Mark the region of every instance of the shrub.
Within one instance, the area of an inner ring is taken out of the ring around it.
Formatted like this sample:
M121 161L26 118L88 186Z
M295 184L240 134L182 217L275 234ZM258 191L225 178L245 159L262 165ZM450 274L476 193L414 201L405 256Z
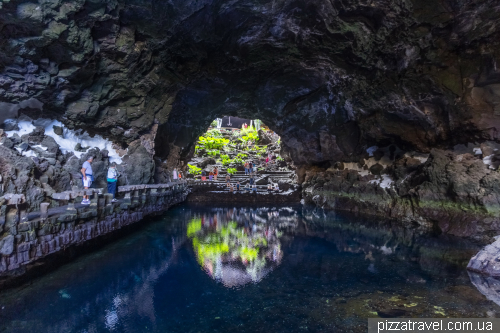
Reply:
M222 134L220 130L218 129L211 129L205 133L205 137L220 138L222 138Z
M211 156L215 157L220 155L220 150L211 150L206 153L210 156Z
M235 168L228 168L227 171L228 174L232 175L236 173L237 171L237 169Z
M223 149L223 147L229 143L229 139L206 137L201 136L199 137L198 146L202 146L206 149Z
M243 159L237 157L233 159L232 162L236 164L244 164L244 163Z
M228 155L222 155L221 158L221 164L222 162L223 166L226 166L232 163L232 161L229 157Z
M188 164L188 172L193 175L197 175L201 174L202 170L202 169L193 165Z
M281 156L277 156L276 160L279 161L284 161L284 160Z

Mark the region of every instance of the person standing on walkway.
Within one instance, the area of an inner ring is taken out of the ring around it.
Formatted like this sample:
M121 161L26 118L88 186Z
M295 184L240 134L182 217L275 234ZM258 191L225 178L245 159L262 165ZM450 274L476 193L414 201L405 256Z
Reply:
M89 156L85 162L83 163L81 171L82 175L82 179L83 185L85 189L89 189L91 187L93 180L93 172L91 164L93 161L93 156ZM84 204L90 204L90 201L88 195L84 195L81 203Z
M113 197L112 202L116 202L119 200L116 200L115 196L117 185L117 180L119 176L119 174L117 170L116 169L116 164L114 161L110 166L108 170L107 177L107 185L108 193L113 194Z
M253 175L251 175L249 181L250 185L253 185L254 184L254 180Z
M214 180L217 181L217 179L219 172L217 167L215 167L214 172Z
M181 180L182 178L182 173L180 170L178 173L178 179Z
M212 181L213 179L214 174L213 171L210 171L209 174L209 181Z
M248 161L244 164L245 174L246 175L250 174L249 173L249 163Z
M238 181L236 185L236 190L239 191L240 189L240 182Z
M176 181L178 180L178 173L176 168L174 168L173 173L173 180Z
M201 176L201 180L204 181L206 181L206 171L204 170L202 170Z

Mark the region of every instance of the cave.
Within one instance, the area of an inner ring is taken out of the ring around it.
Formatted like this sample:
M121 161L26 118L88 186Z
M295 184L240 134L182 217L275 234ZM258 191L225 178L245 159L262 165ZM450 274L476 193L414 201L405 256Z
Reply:
M263 331L319 331L366 332L368 318L500 317L499 271L496 265L500 243L500 101L500 6L497 0L273 0L159 0L151 1L55 0L5 0L0 3L0 305L0 331L124 331L129 323L131 331ZM216 118L230 130L216 134L226 139L237 133L219 149L199 149L199 140ZM266 130L253 129L253 151L239 133L242 124L258 119ZM86 313L73 311L63 304L72 300L82 309L86 303L96 307ZM42 308L42 303L56 304L58 315ZM259 163L251 173L245 166L250 159ZM206 179L216 166L220 177ZM40 312L43 325L29 318ZM174 313L178 321L159 314ZM73 284L60 282L78 276ZM397 289L384 284L386 277Z

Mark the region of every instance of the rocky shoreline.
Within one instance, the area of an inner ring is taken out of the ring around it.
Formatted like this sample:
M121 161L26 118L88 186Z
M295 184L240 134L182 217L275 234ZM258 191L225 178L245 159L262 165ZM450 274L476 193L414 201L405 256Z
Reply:
M421 225L439 232L475 240L483 244L487 244L500 233L500 173L491 169L479 158L469 153L460 154L452 151L433 149L424 163L408 157L401 157L383 168L382 175L376 176L371 173L350 169L329 168L329 169L314 168L306 170L302 187L303 201L328 209L334 209L400 220L409 225ZM387 179L391 180L384 184Z

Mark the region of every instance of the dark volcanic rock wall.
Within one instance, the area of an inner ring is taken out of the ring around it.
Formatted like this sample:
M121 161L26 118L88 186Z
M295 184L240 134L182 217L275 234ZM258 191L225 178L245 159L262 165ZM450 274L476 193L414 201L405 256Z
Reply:
M499 36L500 6L495 0L469 1L357 1L220 1L43 1L38 2L11 1L3 4L0 12L1 52L0 100L12 104L9 110L20 108L18 104L32 98L44 103L43 112L28 107L26 112L52 114L68 125L101 133L121 143L129 143L147 133L155 123L160 124L158 152L165 157L172 148L167 143L187 147L216 115L228 114L261 119L282 135L297 164L307 164L352 157L371 144L386 141L422 151L450 142L498 138L500 92L498 88L500 76L496 63L500 55Z
M81 128L112 140L122 148L131 147L150 159L141 159L141 167L127 166L131 172L156 169L155 179L161 181L168 179L166 171L191 156L194 140L216 116L229 115L261 119L281 136L285 150L299 168L300 179L312 164L325 168L337 162L358 162L367 157L366 149L375 145L382 147L394 144L402 150L429 153L433 148L448 149L457 144L499 141L500 111L500 5L497 0L327 0L229 1L193 0L47 1L31 2L11 0L3 3L0 13L0 122L23 113L33 118L42 117L61 120L69 128ZM462 202L463 191L448 188L461 180L434 183L430 190L453 202ZM487 191L487 204L478 199L480 208L498 205L495 176L479 186ZM153 181L153 171L132 177L141 182ZM411 189L396 190L399 197L412 196ZM466 169L457 168L449 171L450 178ZM377 166L370 173L377 176L382 170Z

